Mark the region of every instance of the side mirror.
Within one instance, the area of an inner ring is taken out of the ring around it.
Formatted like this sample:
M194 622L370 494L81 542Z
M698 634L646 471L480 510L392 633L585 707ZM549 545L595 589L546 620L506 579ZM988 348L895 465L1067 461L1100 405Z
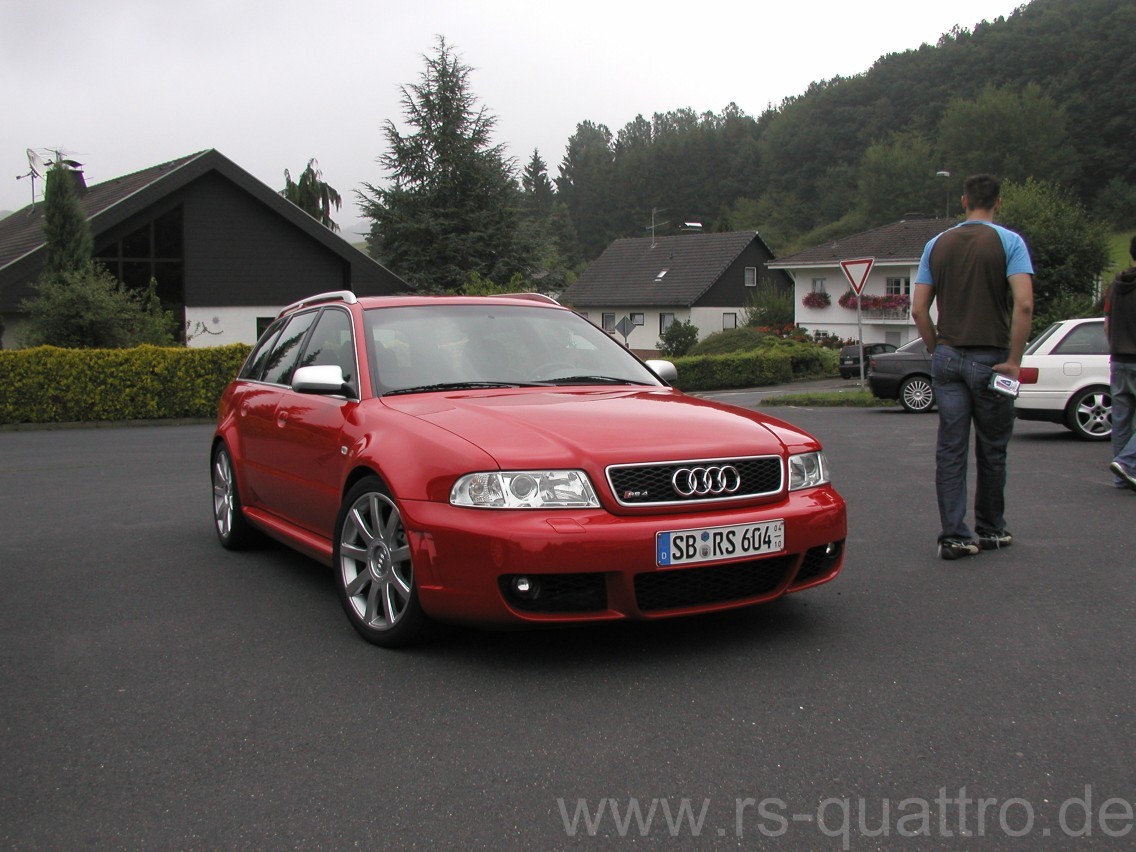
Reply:
M645 362L647 367L653 371L660 379L669 384L673 384L677 380L678 376L676 367L670 361L664 360L652 359Z
M312 366L301 367L295 370L292 380L292 389L298 393L330 395L344 394L348 391L341 368L337 365L316 365Z

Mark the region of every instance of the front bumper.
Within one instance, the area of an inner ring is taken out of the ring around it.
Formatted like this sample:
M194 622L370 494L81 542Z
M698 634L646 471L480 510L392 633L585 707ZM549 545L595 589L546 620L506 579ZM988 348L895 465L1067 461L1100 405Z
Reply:
M776 503L746 508L676 514L616 516L602 510L548 512L469 509L421 501L403 502L403 520L409 531L420 599L424 612L440 620L480 624L568 623L659 618L728 609L767 601L832 580L842 568L847 516L844 501L830 486L799 491ZM660 531L754 523L779 518L785 521L785 551L770 555L662 569L655 562L655 534ZM518 594L517 585L528 587L526 594Z

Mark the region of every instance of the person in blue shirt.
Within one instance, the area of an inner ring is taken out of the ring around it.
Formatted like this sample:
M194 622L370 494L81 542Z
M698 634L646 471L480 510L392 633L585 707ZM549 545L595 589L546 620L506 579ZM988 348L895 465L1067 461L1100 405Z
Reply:
M924 248L916 278L911 314L932 358L932 383L939 415L936 455L936 490L941 526L937 549L939 558L952 560L1011 545L1013 537L1006 528L1004 495L1007 466L1007 449L1014 425L1014 399L991 388L992 375L999 374L1016 380L1029 334L1033 309L1033 264L1022 236L993 222L1001 206L1000 183L993 175L981 174L966 178L962 200L967 220L931 239ZM975 432L976 478L973 531L967 523L967 475L972 424ZM931 320L931 305L937 305L937 321Z

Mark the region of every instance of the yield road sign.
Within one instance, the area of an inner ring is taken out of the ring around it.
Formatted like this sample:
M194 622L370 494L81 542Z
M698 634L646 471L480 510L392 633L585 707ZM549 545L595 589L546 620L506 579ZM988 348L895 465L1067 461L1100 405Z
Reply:
M874 258L860 258L840 261L840 265L845 276L856 294L860 295L874 263Z

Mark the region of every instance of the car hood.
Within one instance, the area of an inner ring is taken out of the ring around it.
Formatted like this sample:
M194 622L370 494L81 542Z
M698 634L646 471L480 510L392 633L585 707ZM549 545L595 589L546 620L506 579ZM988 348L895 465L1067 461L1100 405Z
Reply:
M384 398L385 405L463 438L494 457L502 468L544 466L579 466L591 460L600 465L665 460L717 458L806 451L818 448L814 438L785 422L755 412L693 397L669 388L652 389L554 390L516 389Z

